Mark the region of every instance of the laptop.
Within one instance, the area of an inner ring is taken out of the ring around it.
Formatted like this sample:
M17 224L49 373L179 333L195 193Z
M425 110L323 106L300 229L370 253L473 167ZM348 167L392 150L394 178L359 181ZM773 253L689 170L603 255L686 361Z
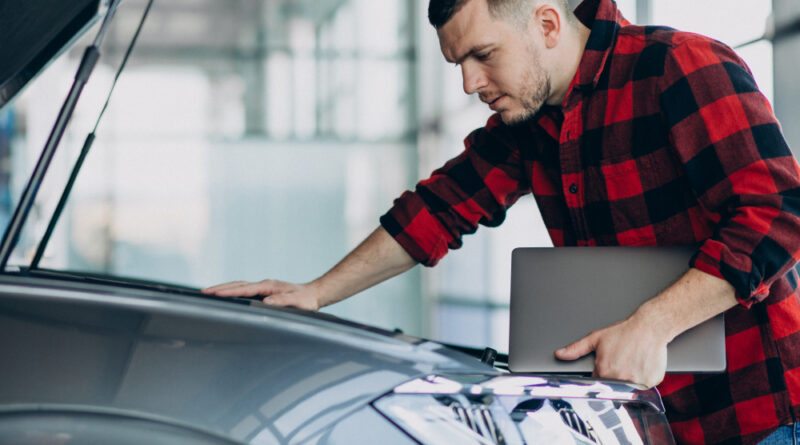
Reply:
M517 248L512 253L509 360L509 368L515 372L564 373L591 373L594 366L594 353L574 361L562 361L554 358L554 351L582 338L594 330L602 328L624 319L643 303L671 285L688 270L691 257L697 251L696 247L614 247ZM721 314L679 335L668 345L667 372L711 373L724 371L726 366L724 319Z

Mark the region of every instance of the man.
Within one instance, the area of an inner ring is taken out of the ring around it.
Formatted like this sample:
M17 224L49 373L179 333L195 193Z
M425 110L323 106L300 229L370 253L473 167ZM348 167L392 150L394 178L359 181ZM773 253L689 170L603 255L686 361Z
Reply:
M800 337L800 310L794 266L800 254L800 168L791 155L770 108L744 64L728 47L704 37L663 28L630 26L611 0L585 0L572 14L564 0L430 0L429 17L436 28L444 58L461 67L465 93L476 94L496 112L485 126L466 137L466 150L401 197L381 220L381 226L333 269L315 281L303 285L267 280L257 283L236 282L209 288L207 292L227 296L265 296L265 303L317 310L409 269L418 262L430 267L480 225L495 226L503 221L506 209L524 194L533 192L555 245L701 245L689 271L673 285L647 302L623 321L595 332L555 353L566 361L596 351L595 375L660 387L677 440L689 443L756 443L780 426L794 423L800 413L800 353L794 345ZM666 345L678 334L726 310L728 371L719 375L665 375Z

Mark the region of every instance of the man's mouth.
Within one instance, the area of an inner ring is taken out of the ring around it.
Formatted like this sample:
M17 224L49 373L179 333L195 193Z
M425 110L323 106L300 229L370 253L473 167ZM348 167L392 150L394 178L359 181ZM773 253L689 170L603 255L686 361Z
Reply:
M493 111L496 111L498 106L499 106L499 101L506 95L502 95L498 96L492 100L486 102Z

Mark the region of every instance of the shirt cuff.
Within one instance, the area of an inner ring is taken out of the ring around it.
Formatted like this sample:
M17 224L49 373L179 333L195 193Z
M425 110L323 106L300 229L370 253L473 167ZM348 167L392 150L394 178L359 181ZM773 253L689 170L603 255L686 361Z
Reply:
M434 228L441 225L426 209L422 209L411 217L399 207L395 206L380 218L380 224L400 245L414 260L426 267L433 267L446 255L449 249L446 236Z
M749 274L725 265L721 259L721 243L711 240L707 240L702 246L699 251L692 260L690 266L708 274L727 281L734 287L738 303L747 309L751 308L753 304L763 301L769 294L769 287L763 282L758 283L754 288L744 276L749 278ZM731 270L727 273L723 272L727 269Z

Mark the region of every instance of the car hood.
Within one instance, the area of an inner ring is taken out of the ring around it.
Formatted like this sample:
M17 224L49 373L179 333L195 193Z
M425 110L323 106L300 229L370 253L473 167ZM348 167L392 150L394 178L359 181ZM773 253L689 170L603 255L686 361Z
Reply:
M83 409L105 409L154 415L243 440L260 428L270 428L286 441L300 441L408 380L431 374L500 374L494 369L475 359L432 342L291 311L277 310L258 304L249 305L149 291L123 290L109 286L83 285L48 280L6 276L0 282L0 353L5 359L0 374L0 409L5 412L45 407L77 406Z
M0 66L0 109L11 102L48 64L71 46L100 16L101 0L71 0L67 2L56 0L27 0L25 1L10 1L0 3L0 43L0 58L3 62Z

